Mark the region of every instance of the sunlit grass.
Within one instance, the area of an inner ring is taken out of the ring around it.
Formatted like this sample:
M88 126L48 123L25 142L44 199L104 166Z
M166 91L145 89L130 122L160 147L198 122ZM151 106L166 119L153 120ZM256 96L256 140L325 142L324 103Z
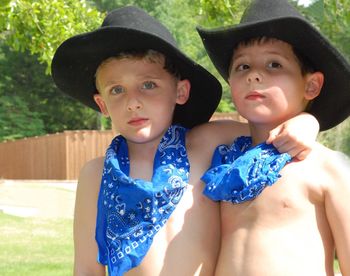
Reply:
M335 273L340 273L339 263L337 259L335 259L334 264L334 269Z
M52 275L72 275L73 255L72 228L72 219L53 219L31 218L21 218L0 213L0 270L2 276L27 275L43 276Z
M72 275L73 257L72 224L72 219L53 219L31 218L21 218L0 213L0 271L1 276L17 276L21 275L32 276L63 276ZM338 261L335 259L334 268L336 273L340 271Z

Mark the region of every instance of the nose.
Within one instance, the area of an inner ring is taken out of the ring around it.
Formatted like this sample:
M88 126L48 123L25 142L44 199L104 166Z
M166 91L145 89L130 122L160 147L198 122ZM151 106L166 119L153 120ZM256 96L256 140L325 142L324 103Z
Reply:
M262 82L262 76L259 72L255 71L253 71L249 73L247 77L247 82L250 83L255 82L259 83Z
M130 111L134 111L138 110L142 108L142 104L138 97L135 92L135 94L129 95L127 105L127 110Z

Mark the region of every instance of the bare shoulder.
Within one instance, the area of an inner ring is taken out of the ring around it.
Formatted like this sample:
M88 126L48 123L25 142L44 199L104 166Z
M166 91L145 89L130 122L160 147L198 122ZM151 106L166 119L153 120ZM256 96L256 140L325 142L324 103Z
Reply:
M194 127L196 128L191 129L188 138L191 143L196 144L198 143L202 145L205 144L211 144L215 145L224 144L230 144L236 138L243 135L249 135L249 131L248 126L246 123L230 120L219 120L213 121Z
M91 160L86 163L81 170L78 182L76 198L76 212L79 211L80 204L85 207L84 205L91 205L91 200L97 201L98 192L99 192L102 175L103 166L104 158L100 157Z
M102 174L103 166L103 157L97 158L90 161L85 164L82 169L79 177L76 195L75 208L75 214L74 218L75 222L75 226L84 227L89 224L94 227L94 225L96 214L97 199L99 193Z
M345 168L349 168L350 164L350 160L348 156L345 154L339 151L335 151L322 145L318 143L317 144L314 148L313 147L312 154L314 158L319 160L322 164L322 165L326 166L330 168L338 168L341 170Z
M83 167L80 172L78 184L83 185L84 183L88 183L85 185L93 185L96 181L100 182L102 175L102 171L104 163L104 157L98 157L87 162Z
M333 163L338 164L336 165L340 167L340 169L350 168L350 157L345 154L341 152L337 151L332 151L332 159L331 159Z
M328 149L330 151L327 155L327 159L325 162L330 172L338 181L349 182L350 176L350 161L349 157L345 154L341 152Z
M92 159L85 163L81 170L80 174L82 175L89 174L93 174L95 170L102 169L103 167L104 161L104 157L99 157Z
M323 179L332 186L337 185L342 185L348 182L350 175L350 161L349 157L345 154L341 152L332 150L322 145L317 144L310 155L312 156L311 163L314 167L314 172L318 171L318 175L322 175Z

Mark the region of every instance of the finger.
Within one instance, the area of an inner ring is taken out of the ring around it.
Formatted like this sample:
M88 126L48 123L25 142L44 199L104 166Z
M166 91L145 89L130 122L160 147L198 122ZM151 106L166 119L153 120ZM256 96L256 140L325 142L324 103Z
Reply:
M278 126L278 127L274 129L269 132L269 136L267 140L266 141L267 145L268 144L274 143L273 142L280 134L283 128L283 127Z
M303 150L308 149L309 147L307 144L295 141L293 141L290 139L282 139L280 140L276 139L273 143L273 145L277 148L279 152L284 153L286 152L289 153L293 151L293 154L296 154L302 151Z
M283 149L279 150L280 153L286 153L288 154L293 158L297 157L303 150L300 150L300 148L297 148L293 147L295 148Z
M299 148L299 149L292 144L290 143L284 143L284 144L277 146L275 146L277 150L281 153L289 153L293 151L295 154L295 152L297 153L303 149Z
M311 147L310 149L307 149L303 150L297 154L295 155L295 159L296 158L301 161L301 160L305 160L308 155L309 155L311 151Z
M279 135L272 141L273 145L277 148L284 146L285 144L290 145L296 145L300 144L297 137L296 136L292 136L289 134L283 133Z

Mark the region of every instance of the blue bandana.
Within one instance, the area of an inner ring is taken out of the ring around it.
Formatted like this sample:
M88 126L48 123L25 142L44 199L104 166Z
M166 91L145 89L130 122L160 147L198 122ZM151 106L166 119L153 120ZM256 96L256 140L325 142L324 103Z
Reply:
M185 136L187 129L177 126L171 126L162 138L155 156L153 168L153 176L151 182L140 179L133 179L129 176L129 163L127 141L121 136L114 138L106 153L101 185L98 202L98 209L96 227L96 240L98 244L98 262L108 266L109 276L122 275L132 268L138 266L148 251L155 235L167 221L181 199L188 182L190 168L185 145Z
M278 179L280 170L285 166L287 162L291 161L291 157L288 153L280 154L274 146L263 143L251 148L252 142L251 137L242 137L236 139L230 147L226 145L218 146L214 153L211 168L203 175L202 179L206 184L205 188L203 193L212 200L217 201L222 201L231 202L235 204L244 202L256 198L263 190L267 186L273 185Z

